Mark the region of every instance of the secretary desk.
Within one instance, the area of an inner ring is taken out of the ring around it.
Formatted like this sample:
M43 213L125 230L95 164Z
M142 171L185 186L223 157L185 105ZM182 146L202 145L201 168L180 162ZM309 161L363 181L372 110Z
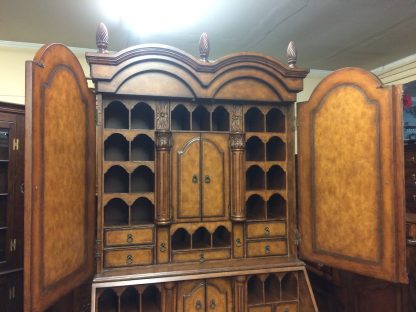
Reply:
M296 67L296 49L292 41L287 50L288 66L273 57L248 52L232 54L214 61L209 59L209 42L206 33L200 37L198 59L178 49L162 45L140 45L114 53L107 52L108 33L103 23L97 31L98 52L86 54L95 88L89 91L81 66L68 48L59 44L46 45L27 63L25 237L25 311L40 312L88 278L92 277L91 312L154 311L288 312L317 311L304 263L301 258L396 282L406 282L404 247L403 150L401 135L400 87L385 87L375 76L361 69L344 69L332 74L317 87L308 103L300 104L296 123L294 104L308 70ZM297 184L294 158L296 128L298 137L299 162ZM299 194L299 209L296 213L296 189Z

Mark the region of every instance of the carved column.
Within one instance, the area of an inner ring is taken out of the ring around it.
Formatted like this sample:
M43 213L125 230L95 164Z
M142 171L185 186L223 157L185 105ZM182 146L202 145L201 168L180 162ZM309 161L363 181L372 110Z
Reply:
M170 201L170 151L172 143L171 142L171 132L167 131L156 131L156 163L157 167L156 174L156 210L155 223L159 225L166 225L170 224L171 220Z
M247 306L246 286L245 288L246 280L246 276L238 276L234 277L234 305L235 311L239 311L243 312L247 311Z
M245 135L243 132L243 119L242 106L234 104L231 116L231 131L230 138L231 160L231 219L234 221L245 221L246 217L245 210L245 172L244 168L245 164Z

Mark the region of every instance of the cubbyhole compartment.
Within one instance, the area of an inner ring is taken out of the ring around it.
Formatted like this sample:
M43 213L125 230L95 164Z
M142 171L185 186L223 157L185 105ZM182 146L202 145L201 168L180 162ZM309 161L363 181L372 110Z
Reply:
M267 142L266 146L267 154L267 161L285 161L286 159L286 147L285 143L279 138L277 137L273 137Z
M205 107L201 106L198 106L192 113L192 130L195 131L209 131L210 129L210 114Z
M211 235L208 230L204 227L200 227L193 233L192 238L192 247L193 249L206 248L210 248L211 246Z
M254 136L254 137L249 138L246 143L246 160L249 161L264 161L265 159L264 151L265 147L264 144L258 137Z
M123 312L138 312L140 309L140 297L137 291L134 287L129 287L124 290L124 291L121 296L120 305L120 311Z
M131 111L131 129L150 129L148 130L154 129L154 113L153 109L147 104L142 102L137 104L136 104Z
M267 189L285 189L286 185L286 175L284 171L280 166L275 165L271 167L267 173Z
M144 197L140 197L135 201L131 207L131 224L134 225L145 224L154 222L154 213L155 215L154 207L153 203L148 199Z
M131 175L131 192L133 193L148 192L154 192L154 174L151 170L151 169L146 166L139 166L139 167L135 169L133 173Z
M8 192L8 162L0 162L0 194L7 194Z
M212 130L215 131L229 131L230 127L229 116L229 114L227 110L221 106L219 106L213 111L212 116Z
M284 133L285 131L285 116L279 109L275 108L273 108L267 113L266 120L266 131L269 132L275 132Z
M231 236L229 231L223 226L219 226L215 231L213 235L213 247L229 247L231 244Z
M7 246L6 242L7 238L7 228L2 228L4 229L0 229L0 262L6 261L6 250Z
M246 175L246 189L249 190L261 190L265 188L265 174L263 170L263 169L256 165L253 165L247 170Z
M247 284L247 293L248 303L249 305L253 305L260 304L264 302L263 293L263 284L261 280L257 276L253 276L248 279Z
M298 298L298 282L296 276L296 274L292 272L289 272L285 274L281 280L281 285L282 301L297 300Z
M0 161L3 160L9 160L9 129L7 128L0 128Z
M171 239L171 244L172 250L177 250L190 249L191 247L191 237L189 233L184 229L180 228L176 230Z
M134 161L154 161L155 157L155 150L154 141L148 136L144 134L142 134L135 137L131 144L131 160Z
M171 114L171 129L174 130L190 130L190 112L182 105L177 105L173 110Z
M279 194L273 194L269 199L267 202L267 218L270 219L280 219L282 220L286 219L286 200Z
M6 195L0 195L0 227L3 227L7 225L7 206L8 196Z
M129 191L129 176L127 172L120 166L112 166L104 175L104 192L107 193L128 193Z
M254 194L249 197L246 203L246 216L248 220L260 220L265 219L266 214L265 211L265 202L263 198L259 195L258 194Z
M110 136L105 140L104 145L104 161L129 161L129 143L125 137L121 134L115 133Z
M263 132L264 130L264 114L257 108L253 107L248 110L245 115L245 131L248 132Z
M129 129L129 113L127 108L121 102L117 101L112 101L104 110L104 127L110 129Z
M129 213L129 208L127 204L121 199L117 198L113 198L115 199L112 199L105 205L104 210L104 226L113 226L128 225Z
M149 285L142 294L142 307L141 311L144 312L160 312L161 310L161 295L159 290L156 286L152 285Z
M118 297L116 293L111 289L105 289L101 295L99 296L98 303L98 312L118 312Z
M280 282L276 275L272 274L270 274L266 279L264 283L265 295L265 301L268 302L276 302L280 300Z

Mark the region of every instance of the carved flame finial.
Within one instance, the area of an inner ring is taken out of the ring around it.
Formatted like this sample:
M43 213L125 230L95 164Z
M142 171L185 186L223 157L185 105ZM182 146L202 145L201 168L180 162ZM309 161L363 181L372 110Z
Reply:
M208 62L208 59L210 50L208 36L204 31L200 37L199 44L199 51L201 60Z
M109 37L107 28L105 24L101 22L98 26L97 28L96 35L96 43L98 50L99 53L108 53L108 50L107 50L109 42Z
M295 45L293 41L290 41L290 42L287 49L287 55L288 63L290 68L294 68L296 67L297 57L297 50Z

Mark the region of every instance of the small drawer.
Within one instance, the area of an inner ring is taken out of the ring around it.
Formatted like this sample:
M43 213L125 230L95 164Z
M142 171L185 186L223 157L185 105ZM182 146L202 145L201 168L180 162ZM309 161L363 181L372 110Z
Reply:
M287 246L286 241L282 240L264 240L260 241L249 241L247 244L247 257L273 256L278 255L283 255L287 254Z
M298 311L298 307L297 303L283 303L285 304L281 304L277 305L276 310L274 311L279 312L296 312Z
M272 312L272 308L269 304L268 306L261 306L253 307L249 307L248 311L251 312Z
M248 239L257 238L267 238L272 237L285 236L286 234L286 223L284 222L276 221L274 222L264 222L248 223L246 228L247 234Z
M146 244L153 244L153 227L149 227L145 228L134 229L118 230L107 230L105 233L105 240L106 246L121 246L125 245Z
M148 246L150 247L146 247L138 249L122 249L118 250L104 251L104 265L106 268L117 267L129 266L140 265L149 265L153 263L153 246Z
M202 263L206 261L212 260L216 260L229 259L231 255L230 249L213 249L209 250L197 250L183 251L173 252L172 257L173 262L179 263L180 262L198 262Z

